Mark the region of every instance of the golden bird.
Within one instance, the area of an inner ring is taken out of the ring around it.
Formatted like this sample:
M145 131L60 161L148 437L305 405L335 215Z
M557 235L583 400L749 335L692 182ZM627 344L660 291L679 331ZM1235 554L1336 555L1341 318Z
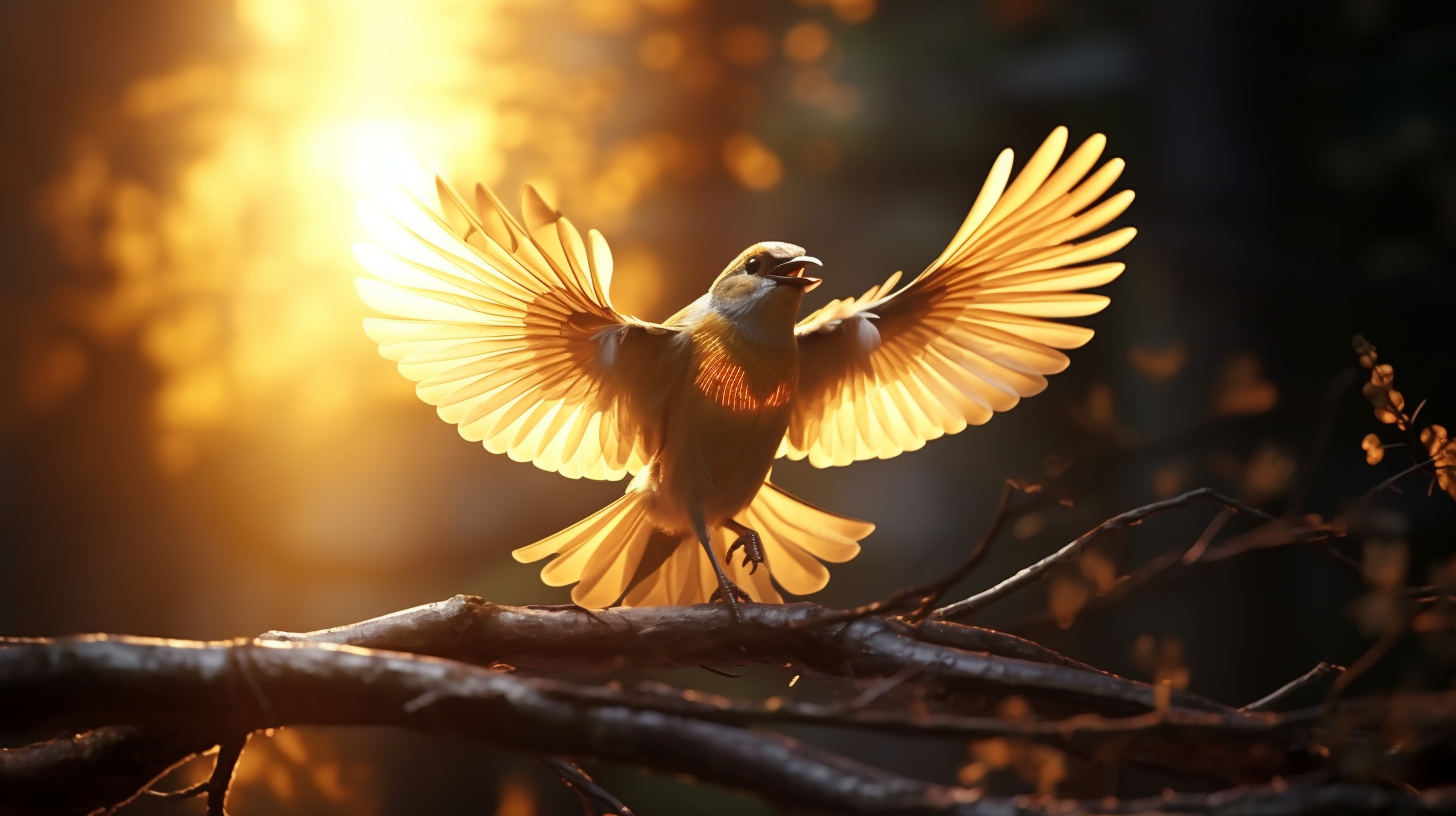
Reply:
M617 312L610 297L613 262L606 240L594 229L586 236L527 185L518 222L490 189L476 185L474 208L438 178L438 211L412 198L392 210L364 201L359 214L380 245L358 244L355 255L379 279L359 279L358 292L367 305L395 319L366 318L365 331L441 417L490 451L574 478L617 479L634 475L623 497L573 526L514 552L521 563L556 555L540 572L548 586L575 584L570 597L585 608L702 603L717 598L782 603L777 586L797 596L818 591L829 581L824 563L853 559L873 525L813 507L767 480L776 456L826 467L897 455L991 417L1039 391L1070 362L1060 350L1081 347L1094 332L1050 319L1096 314L1110 302L1106 296L1079 292L1118 278L1122 262L1091 263L1123 248L1136 234L1130 226L1076 243L1118 217L1133 200L1129 189L1106 197L1125 165L1115 157L1094 170L1107 140L1094 134L1062 161L1068 132L1059 126L1011 181L1013 152L1001 152L963 224L937 259L898 292L899 271L858 298L838 300L797 321L803 294L821 282L804 272L821 264L795 244L756 243L730 262L704 295L661 324Z

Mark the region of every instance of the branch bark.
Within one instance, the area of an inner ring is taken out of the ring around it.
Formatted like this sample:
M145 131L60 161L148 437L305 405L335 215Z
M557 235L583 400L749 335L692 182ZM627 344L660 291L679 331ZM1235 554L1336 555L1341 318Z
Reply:
M592 757L681 774L754 793L778 805L812 812L910 814L1124 813L1100 802L1047 804L986 798L973 791L916 781L852 761L777 734L739 728L703 715L723 711L749 719L774 719L771 704L745 713L697 696L673 695L675 710L649 709L637 698L605 694L607 690L515 675L454 661L329 644L167 641L120 637L83 637L0 648L0 721L8 734L43 728L100 729L80 738L102 746L158 740L154 761L140 769L117 760L136 753L112 751L112 761L134 769L134 789L114 801L122 801L174 763L219 740L151 737L164 728L183 728L189 733L231 735L284 725L394 725L437 735L478 740L529 753ZM1447 812L1456 802L1450 792L1413 796L1380 789L1325 787L1156 800L1188 813L1285 813L1309 806L1352 812ZM1237 714L1169 714L1129 722L983 723L984 732L1048 738L1102 733L1124 737L1158 729L1202 729L1205 736L1278 731L1290 718ZM15 783L42 752L75 749L55 743L0 754L5 812L83 813L80 808L27 809ZM923 728L972 734L967 718L922 722ZM801 706L781 718L808 722L811 711ZM848 718L874 719L874 712L849 712ZM128 730L105 727L124 720Z
M497 605L473 596L458 597L338 628L306 633L268 632L260 641L333 643L443 657L486 666L501 662L521 669L595 671L666 669L700 665L780 665L850 679L885 678L914 665L922 670L918 682L935 684L967 706L991 695L989 710L1009 693L1044 702L1052 710L1122 715L1148 712L1155 704L1151 686L1086 667L1024 639L946 622L926 629L874 617L817 626L802 625L830 611L809 603L780 605L740 604L742 622L734 624L726 606L615 608L588 613L576 607L513 607ZM1227 713L1235 709L1182 691L1173 697L1174 709Z

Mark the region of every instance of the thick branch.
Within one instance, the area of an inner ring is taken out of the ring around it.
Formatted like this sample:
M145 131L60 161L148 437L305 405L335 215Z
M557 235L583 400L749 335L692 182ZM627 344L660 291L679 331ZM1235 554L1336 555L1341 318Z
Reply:
M0 650L0 723L13 730L47 727L84 729L123 720L143 726L180 726L230 734L283 725L395 725L439 735L487 741L509 749L556 755L586 755L694 777L754 793L781 806L833 813L981 813L975 792L914 781L779 736L650 711L573 704L544 693L539 682L450 661L329 645L264 646L119 638L76 638L48 644L19 645Z
M217 740L195 730L183 732L174 726L164 731L128 727L105 727L77 735L7 750L0 750L0 814L32 814L36 816L59 816L63 814L84 814L125 803L184 760L217 744Z
M828 675L855 678L889 677L910 666L920 667L919 682L933 683L955 696L1019 694L1073 711L1119 714L1141 713L1154 707L1153 690L1149 685L1090 669L1014 636L944 622L918 628L875 617L811 627L800 625L826 612L815 604L741 605L742 623L734 624L723 605L610 609L589 614L576 607L505 607L470 596L458 597L335 629L306 633L269 632L261 637L267 641L335 643L445 657L483 665L502 663L525 669L617 670L623 668L660 669L700 665L789 665ZM1233 710L1189 693L1174 694L1173 707L1192 711L1225 712ZM1015 653L1014 657L980 654L968 649Z
M438 735L488 741L505 748L541 754L590 756L694 777L754 793L780 806L825 813L978 814L1137 812L1101 803L1055 803L1042 807L1025 801L982 798L974 791L919 782L866 766L780 736L667 712L579 699L590 692L558 682L521 677L450 661L332 645L205 643L126 638L80 638L0 648L0 723L16 731L46 727L82 729L124 720L142 728L168 726L224 735L283 725L395 725ZM1383 789L1334 787L1312 789L1262 790L1160 800L1163 808L1192 813L1287 813L1302 810L1448 812L1456 803L1448 792L1411 796ZM1268 725L1278 718L1220 715L1184 725L1229 730L1246 729L1246 720ZM1141 725L1124 722L1107 724L1126 733ZM205 741L177 749L181 760ZM1099 725L1088 720L1075 728L1094 733ZM0 790L11 791L13 779L0 777ZM1027 736L1050 726L1026 724ZM1001 723L1001 732L1023 726ZM7 774L16 764L0 764Z

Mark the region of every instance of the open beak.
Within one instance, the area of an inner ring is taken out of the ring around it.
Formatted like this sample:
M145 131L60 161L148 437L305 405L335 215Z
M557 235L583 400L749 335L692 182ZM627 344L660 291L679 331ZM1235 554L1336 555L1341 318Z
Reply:
M798 256L781 263L774 267L766 277L781 285L789 285L808 291L819 285L823 280L805 275L805 271L809 266L822 267L822 263L818 259L811 256Z

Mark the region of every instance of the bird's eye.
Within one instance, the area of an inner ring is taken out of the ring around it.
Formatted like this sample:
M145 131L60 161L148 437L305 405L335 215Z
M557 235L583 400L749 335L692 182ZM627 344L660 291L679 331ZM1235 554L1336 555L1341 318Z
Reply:
M761 264L760 258L756 257L750 257L745 263L745 270L751 274L756 273Z

